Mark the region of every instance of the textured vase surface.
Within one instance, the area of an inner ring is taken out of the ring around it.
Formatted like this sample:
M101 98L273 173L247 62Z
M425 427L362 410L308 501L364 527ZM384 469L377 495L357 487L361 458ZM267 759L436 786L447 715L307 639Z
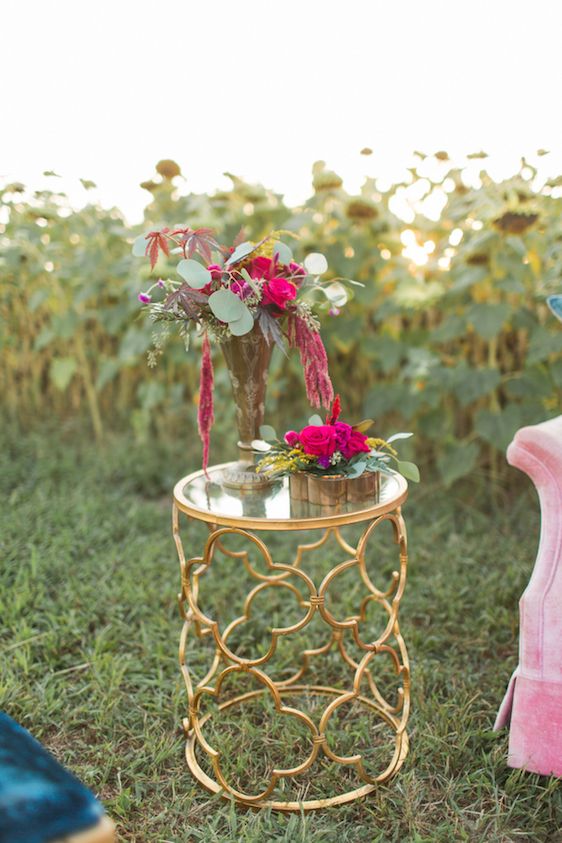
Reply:
M251 332L240 337L232 337L220 344L228 368L235 405L238 437L239 458L241 462L252 463L252 440L260 438L260 426L264 423L265 399L269 366L272 352L272 345L267 343L260 328L256 325Z

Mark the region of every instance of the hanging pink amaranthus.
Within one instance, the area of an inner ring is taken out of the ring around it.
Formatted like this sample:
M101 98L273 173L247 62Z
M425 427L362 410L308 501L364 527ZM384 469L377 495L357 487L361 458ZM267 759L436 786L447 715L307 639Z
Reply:
M308 399L312 406L329 409L334 396L334 392L328 369L328 362L326 352L319 332L310 327L304 319L297 315L290 315L288 322L288 337L290 346L298 348L304 372L305 385Z
M202 357L200 375L200 391L198 413L198 426L199 432L203 445L203 468L206 474L208 465L210 438L210 431L214 421L213 395L214 377L212 361L209 340L206 332L203 339L202 352Z

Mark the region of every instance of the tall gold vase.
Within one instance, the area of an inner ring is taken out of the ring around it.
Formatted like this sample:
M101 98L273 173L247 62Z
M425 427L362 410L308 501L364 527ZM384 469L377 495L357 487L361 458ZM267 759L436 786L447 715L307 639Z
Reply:
M252 440L260 438L260 427L264 421L265 400L268 372L272 351L272 345L267 343L259 326L255 325L251 332L239 337L232 337L220 344L228 368L236 410L236 420L238 431L238 443L239 459L235 465L225 470L222 481L224 486L250 490L268 485L269 481L255 472Z

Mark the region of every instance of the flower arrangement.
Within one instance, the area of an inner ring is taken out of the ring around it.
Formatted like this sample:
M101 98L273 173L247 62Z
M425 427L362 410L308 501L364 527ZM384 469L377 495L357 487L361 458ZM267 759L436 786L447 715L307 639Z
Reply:
M340 279L326 282L320 279L327 269L326 259L319 253L309 254L302 265L294 260L291 250L280 238L285 232L272 232L257 243L244 240L241 233L230 248L222 246L216 241L213 229L184 227L171 230L167 228L141 235L133 243L133 255L148 257L153 271L161 253L181 255L176 270L179 278L159 279L137 296L155 323L163 323L163 331L154 335L154 348L149 354L149 365L154 365L165 344L171 323L176 324L188 350L193 329L203 336L198 417L199 432L203 443L203 468L207 468L210 432L214 420L213 401L213 370L209 338L220 344L258 329L269 344L298 349L303 369L307 396L312 406L328 408L333 398L333 389L328 370L328 361L320 333L320 321L313 311L313 303L335 312L347 301L348 293Z
M262 428L262 436L270 445L270 449L258 465L258 469L272 477L283 477L299 472L305 472L325 477L339 475L349 479L358 478L366 472L378 472L389 475L398 472L408 479L419 482L420 476L415 463L399 460L393 442L411 437L413 433L397 433L387 439L366 436L366 432L374 423L370 418L354 425L339 420L341 409L340 398L337 394L325 422L318 415L311 417L308 425L298 432L291 430L285 433L283 440L278 439L273 429L268 426Z

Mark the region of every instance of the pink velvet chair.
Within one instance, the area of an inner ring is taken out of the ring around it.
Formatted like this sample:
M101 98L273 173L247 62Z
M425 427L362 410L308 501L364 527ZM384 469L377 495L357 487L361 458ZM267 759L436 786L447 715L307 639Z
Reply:
M546 422L519 430L507 451L508 462L526 473L532 480L538 492L541 511L541 529L539 551L530 581L520 601L520 631L519 664L511 679L494 726L497 731L510 722L508 766L548 775L562 776L562 415Z

